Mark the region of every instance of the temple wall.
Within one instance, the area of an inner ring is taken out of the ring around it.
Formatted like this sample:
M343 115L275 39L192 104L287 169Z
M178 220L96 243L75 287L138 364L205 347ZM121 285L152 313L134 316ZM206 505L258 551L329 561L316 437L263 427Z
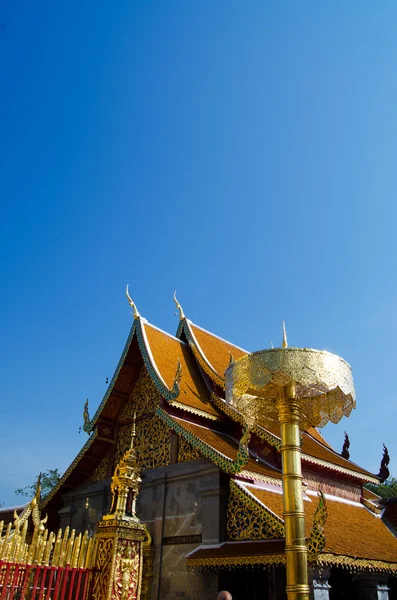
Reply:
M303 479L308 485L309 489L316 490L320 488L325 493L327 493L354 501L359 502L361 495L361 485L359 482L355 485L346 481L340 480L336 477L331 477L323 473L320 466L316 470L308 469L305 465L302 469Z
M137 505L137 513L142 522L145 522L152 537L155 550L153 576L150 600L172 600L183 597L187 600L213 600L217 594L218 576L214 573L201 573L187 570L185 557L202 543L213 544L223 541L228 489L219 468L205 458L193 461L184 462L146 471L143 475L143 479ZM70 526L78 532L88 528L92 532L99 519L108 511L110 504L110 480L99 482L92 482L77 487L62 496L64 506L59 512L62 527Z

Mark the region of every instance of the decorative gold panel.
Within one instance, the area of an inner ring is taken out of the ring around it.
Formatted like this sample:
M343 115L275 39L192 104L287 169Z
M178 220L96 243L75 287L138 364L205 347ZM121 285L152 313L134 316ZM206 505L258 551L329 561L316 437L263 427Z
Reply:
M106 480L108 463L109 453L105 456L104 456L100 462L89 477L87 479L84 483L88 483Z
M161 398L160 392L156 388L152 380L145 367L144 366L141 370L135 385L131 394L130 394L128 402L123 411L120 418L120 423L133 419L135 413L138 420L139 418L153 414Z
M202 456L198 450L193 448L193 446L186 441L182 436L178 436L179 443L178 450L178 462L184 462L198 459Z
M94 578L94 584L92 592L92 600L102 600L106 599L110 580L112 573L111 569L113 558L113 549L114 543L113 539L102 539L104 538L98 540L96 559L96 567L100 572L102 576Z
M156 416L152 416L136 423L136 437L134 445L136 453L138 467L141 472L150 469L170 465L170 441L171 433L167 426ZM132 429L133 424L131 423L120 427L118 441L116 459L116 464L131 444Z
M227 512L227 531L229 539L234 541L271 539L284 537L284 523L273 514L260 505L255 499L245 492L232 480L230 482L230 493Z

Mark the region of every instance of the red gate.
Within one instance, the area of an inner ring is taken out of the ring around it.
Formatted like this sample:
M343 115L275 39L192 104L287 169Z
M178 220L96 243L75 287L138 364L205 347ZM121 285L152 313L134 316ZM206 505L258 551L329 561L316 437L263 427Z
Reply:
M0 560L0 600L87 600L93 571L86 568L57 567L51 566L22 564L3 561Z

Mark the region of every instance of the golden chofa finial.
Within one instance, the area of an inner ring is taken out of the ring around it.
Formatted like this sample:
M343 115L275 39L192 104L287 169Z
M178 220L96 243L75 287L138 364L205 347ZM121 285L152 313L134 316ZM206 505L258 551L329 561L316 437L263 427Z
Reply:
M174 293L174 299L175 303L180 315L180 320L186 319L185 318L185 317L182 307L177 299L176 294L176 290Z
M129 294L129 286L127 283L126 290L126 294L128 301L130 305L133 309L133 313L134 319L138 319L140 316L140 315L135 304L131 298Z
M285 322L283 319L282 323L283 335L282 347L284 348L288 348L287 334L286 331Z

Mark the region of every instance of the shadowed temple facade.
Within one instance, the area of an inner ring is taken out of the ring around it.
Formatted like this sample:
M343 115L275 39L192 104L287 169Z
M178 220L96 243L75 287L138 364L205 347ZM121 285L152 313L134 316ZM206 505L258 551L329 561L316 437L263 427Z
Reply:
M249 430L242 415L225 402L225 371L230 363L248 353L186 319L179 304L180 321L175 336L164 332L141 317L133 303L133 324L116 370L105 395L91 420L86 406L84 429L89 437L81 451L41 506L42 512L48 513L50 526L93 531L111 505L111 478L118 463L130 446L133 430L136 426L135 449L136 459L142 480L136 513L150 534L151 546L144 558L141 598L150 600L183 598L191 600L214 600L220 589L229 589L236 600L243 598L276 600L285 598L285 551L279 427L257 424ZM388 520L377 496L364 488L365 483L378 483L380 479L349 460L347 450L341 455L329 445L318 430L313 428L303 432L301 440L305 515L309 554L311 595L315 598L384 599L395 598L394 579L397 572L397 540L392 519Z

